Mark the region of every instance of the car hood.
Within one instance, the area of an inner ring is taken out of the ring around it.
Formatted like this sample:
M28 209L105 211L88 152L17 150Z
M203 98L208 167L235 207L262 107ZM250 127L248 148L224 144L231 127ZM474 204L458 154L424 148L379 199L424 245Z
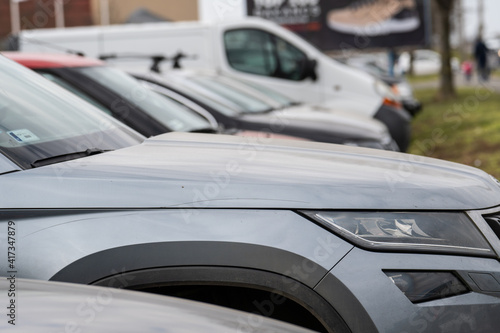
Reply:
M373 118L363 115L341 110L337 110L317 105L302 104L302 105L293 106L285 108L278 112L283 115L294 119L305 120L309 119L315 121L322 122L333 123L339 126L345 126L363 131L368 131L376 135L381 136L389 135L387 128L383 123Z
M300 133L310 139L321 141L318 137L329 137L337 139L340 144L343 140L373 140L386 142L390 140L390 136L385 125L379 123L375 120L371 121L362 116L363 121L359 120L354 117L346 116L345 112L336 111L332 113L321 110L314 110L313 107L301 106L280 109L269 113L247 113L241 116L241 119L247 122L261 124L263 128L267 127L272 129L275 125L277 133L297 135Z
M68 162L7 174L0 176L0 205L5 209L24 208L119 208L264 208L287 209L431 209L456 210L485 208L500 205L500 187L490 176L476 169L448 162L392 152L310 142L249 138L205 134L169 133L146 140L143 144Z

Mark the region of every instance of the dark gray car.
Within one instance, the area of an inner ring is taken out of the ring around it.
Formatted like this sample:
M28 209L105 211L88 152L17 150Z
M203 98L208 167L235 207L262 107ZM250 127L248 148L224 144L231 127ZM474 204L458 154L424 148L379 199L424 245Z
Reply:
M260 314L322 332L497 332L500 324L500 186L496 180L478 169L442 161L387 151L309 142L266 140L187 133L169 133L137 143L142 138L84 102L24 68L0 57L1 130L0 137L0 251L0 275L124 288L188 298ZM110 146L121 135L122 147Z

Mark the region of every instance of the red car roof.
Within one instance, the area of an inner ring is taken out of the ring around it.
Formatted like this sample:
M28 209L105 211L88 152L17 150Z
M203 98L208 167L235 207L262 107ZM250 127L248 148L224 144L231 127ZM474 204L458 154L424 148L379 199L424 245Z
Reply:
M32 69L54 68L71 67L77 67L100 66L105 63L96 59L67 54L43 53L33 53L11 52L2 52L1 54L12 60Z

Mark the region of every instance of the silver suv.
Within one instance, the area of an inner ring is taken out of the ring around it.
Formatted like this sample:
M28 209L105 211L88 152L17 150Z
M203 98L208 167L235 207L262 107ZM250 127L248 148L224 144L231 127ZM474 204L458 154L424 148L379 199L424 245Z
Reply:
M322 332L497 332L500 324L500 187L495 179L476 169L451 163L392 152L326 144L217 136L208 134L169 133L142 141L142 137L24 68L0 57L0 252L0 276L52 280L133 289L209 302L276 318Z

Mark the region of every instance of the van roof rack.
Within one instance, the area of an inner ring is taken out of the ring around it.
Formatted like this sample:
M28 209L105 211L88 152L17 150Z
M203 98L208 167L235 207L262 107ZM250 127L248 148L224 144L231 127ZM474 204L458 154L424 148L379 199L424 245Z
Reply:
M197 59L197 55L188 55L180 51L173 55L174 56L169 57L162 55L155 55L133 54L128 54L124 53L120 54L116 53L104 54L99 56L99 59L104 61L112 59L149 59L153 62L150 67L150 70L156 73L161 73L160 66L161 62L170 61L172 62L172 68L177 69L183 68L179 62L183 59L190 59L192 60Z

